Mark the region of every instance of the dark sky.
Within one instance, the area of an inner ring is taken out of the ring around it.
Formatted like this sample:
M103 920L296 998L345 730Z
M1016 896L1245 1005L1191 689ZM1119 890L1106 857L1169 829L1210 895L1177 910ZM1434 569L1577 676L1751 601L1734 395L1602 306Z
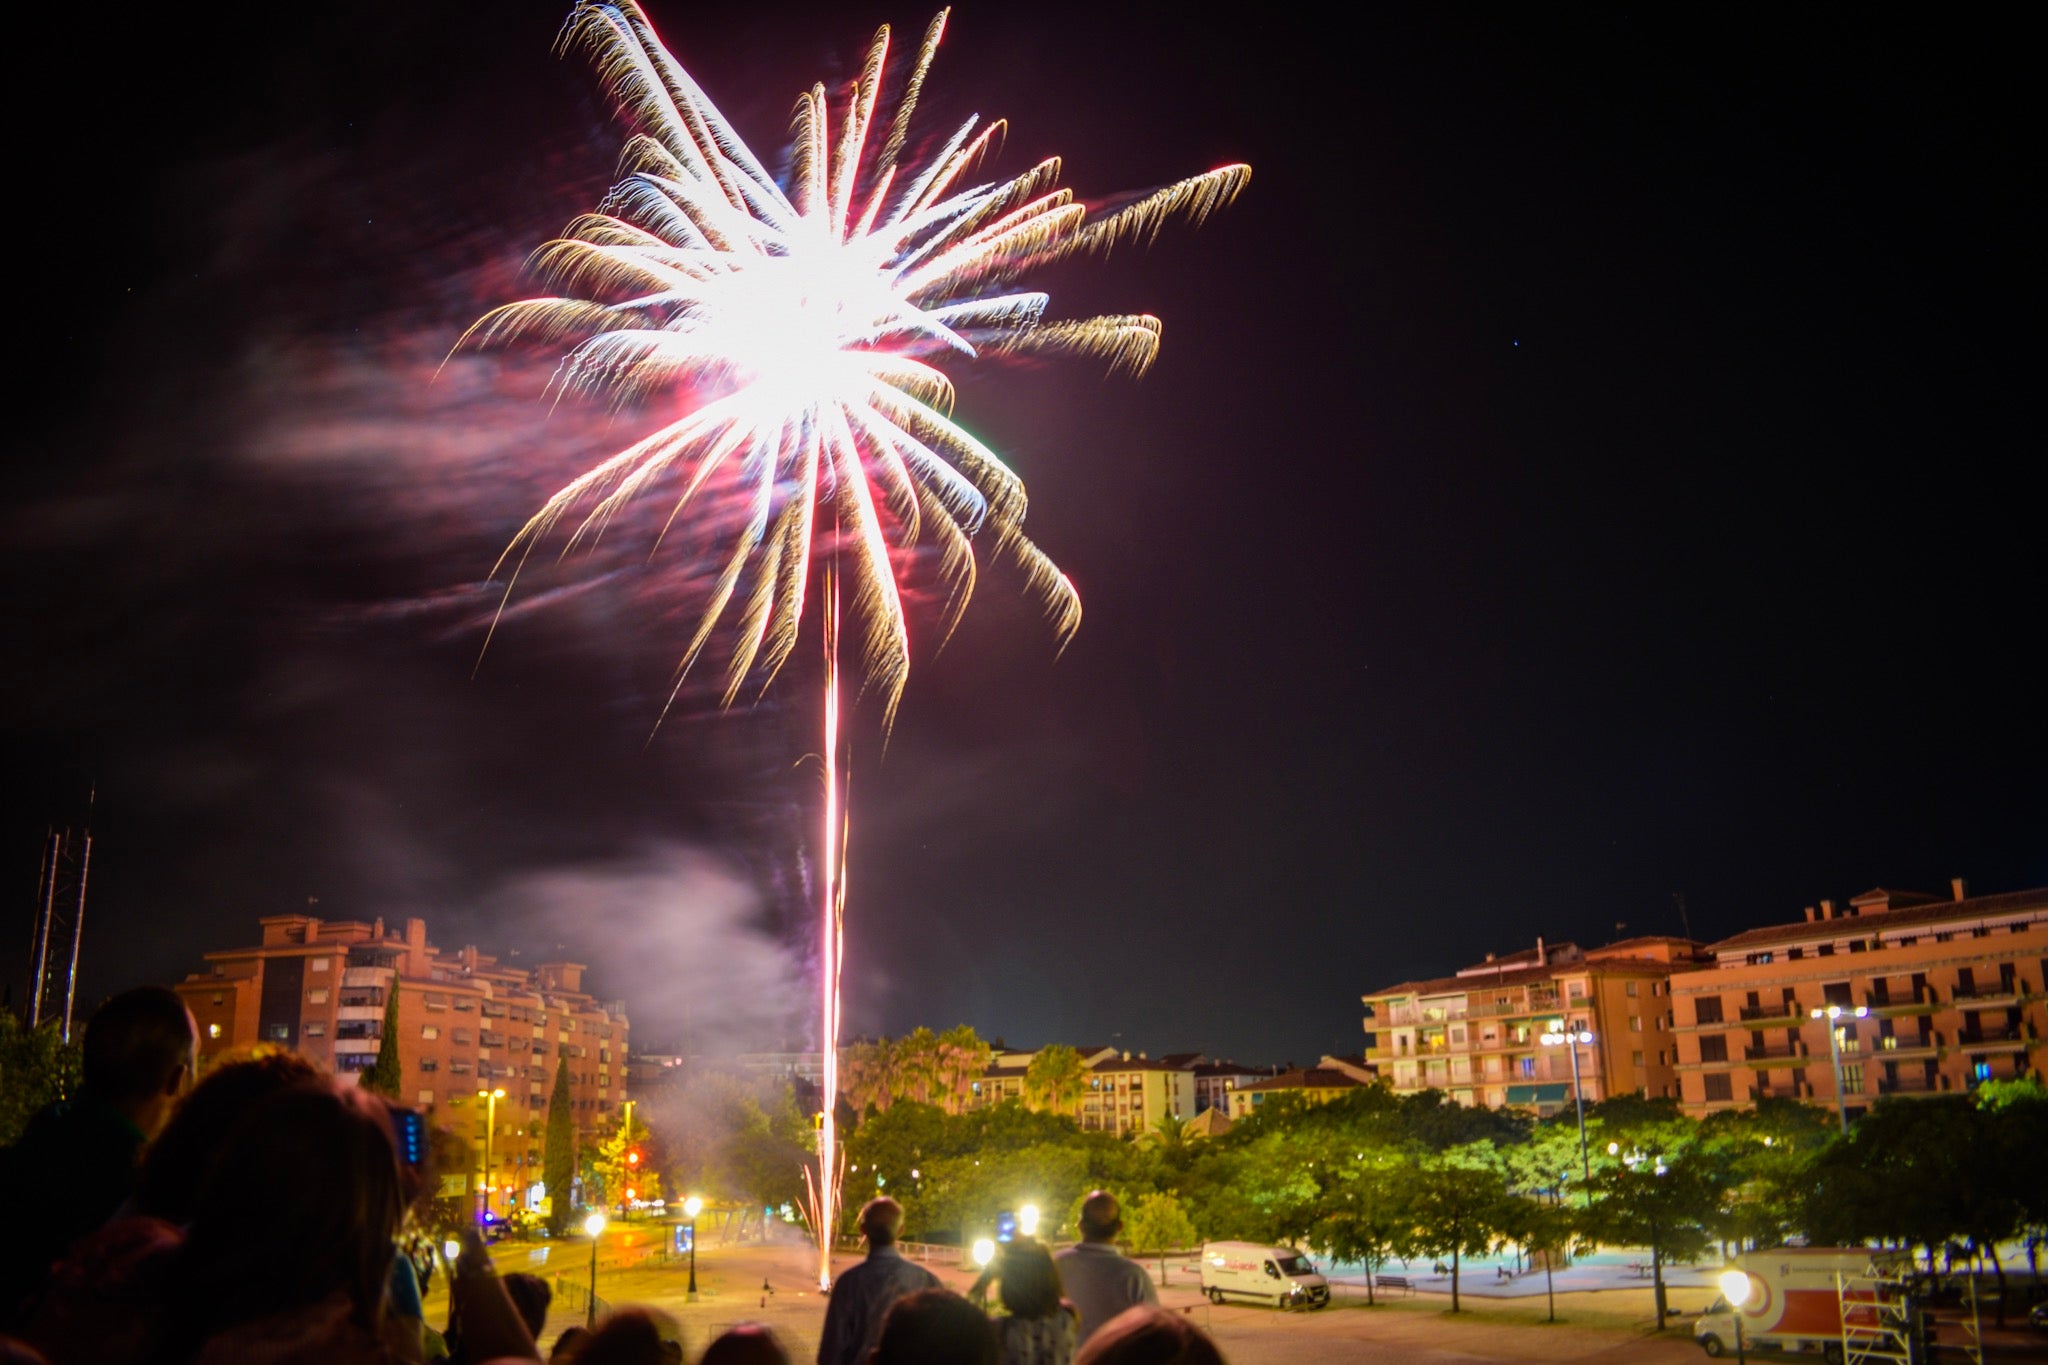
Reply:
M1033 536L1078 583L1088 615L1063 657L1011 572L989 568L962 630L936 658L923 606L909 691L885 755L873 705L856 712L847 1031L971 1023L988 1035L1287 1060L1358 1046L1360 992L1534 942L1680 930L1711 939L1876 885L2007 890L2047 883L2039 476L2040 110L2019 34L1978 17L1406 7L1203 22L1187 7L967 3L958 7L927 92L928 132L974 111L1011 120L1003 168L1062 153L1069 185L1098 198L1239 159L1256 167L1246 196L1210 223L1048 278L1059 315L1149 310L1166 321L1162 357L1140 383L1079 363L958 370L961 417L1027 478ZM20 991L40 838L99 788L82 994L177 977L275 912L427 918L438 943L588 960L597 990L626 996L646 1045L770 1044L808 1029L815 646L757 706L720 716L697 691L648 743L703 575L687 558L574 560L535 576L473 678L495 554L542 496L645 419L546 404L544 357L480 356L434 371L466 323L521 290L521 258L603 193L620 138L584 61L549 51L565 5L518 3L153 8L150 19L37 9L15 47L46 79L14 83L13 426L3 526L5 842L14 929L0 936L0 972ZM878 22L913 37L927 10L655 4L668 41L763 155L780 156L796 90L845 77Z

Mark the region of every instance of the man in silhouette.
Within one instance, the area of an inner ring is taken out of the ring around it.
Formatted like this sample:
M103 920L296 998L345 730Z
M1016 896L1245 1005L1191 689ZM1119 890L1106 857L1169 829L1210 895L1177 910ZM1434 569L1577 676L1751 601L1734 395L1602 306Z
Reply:
M889 1197L877 1197L860 1210L859 1223L869 1248L865 1261L843 1272L832 1287L817 1358L818 1365L861 1365L878 1340L885 1315L896 1300L939 1285L937 1278L924 1268L903 1259L895 1245L904 1215L899 1204Z
M1157 1303L1156 1291L1145 1269L1118 1253L1113 1243L1121 1227L1120 1207L1114 1195L1098 1189L1084 1199L1080 1217L1081 1242L1059 1253L1056 1259L1065 1293L1079 1311L1079 1340L1084 1343L1094 1331L1130 1307Z

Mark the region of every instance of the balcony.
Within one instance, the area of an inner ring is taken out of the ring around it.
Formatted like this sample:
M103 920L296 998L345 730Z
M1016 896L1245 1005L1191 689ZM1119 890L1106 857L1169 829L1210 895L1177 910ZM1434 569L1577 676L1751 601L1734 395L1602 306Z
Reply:
M1750 1095L1752 1103L1767 1099L1811 1100L1814 1096L1813 1087L1802 1082L1787 1082L1776 1084L1750 1086Z
M1938 1052L1942 1044L1942 1036L1938 1032L1923 1036L1903 1036L1881 1037L1875 1040L1872 1054L1876 1060L1888 1060L1919 1056L1932 1056Z
M344 988L337 997L337 1003L340 1008L381 1007L385 1004L385 994L382 988Z
M1804 1043L1792 1042L1784 1044L1768 1045L1760 1047L1744 1047L1744 1060L1753 1063L1765 1063L1795 1061L1803 1062L1808 1056Z
M1930 1014L1940 1007L1939 994L1929 987L1908 997L1892 997L1887 993L1865 992L1863 1002L1873 1013L1890 1017Z
M2026 982L2016 981L2010 984L1980 984L1968 989L1959 988L1952 993L1952 1000L1955 1007L1961 1009L1979 1009L2010 1006L2017 1003L2026 992Z
M2024 1026L2014 1025L1991 1028L1964 1029L1957 1033L1957 1046L1980 1050L2024 1050L2033 1041L2033 1030Z
M1807 1011L1796 1001L1741 1007L1738 1018L1743 1022L1786 1019L1804 1019Z
M1928 1095L1944 1093L1948 1088L1947 1077L1937 1076L1931 1079L1923 1075L1898 1077L1894 1079L1880 1078L1877 1083L1879 1095Z

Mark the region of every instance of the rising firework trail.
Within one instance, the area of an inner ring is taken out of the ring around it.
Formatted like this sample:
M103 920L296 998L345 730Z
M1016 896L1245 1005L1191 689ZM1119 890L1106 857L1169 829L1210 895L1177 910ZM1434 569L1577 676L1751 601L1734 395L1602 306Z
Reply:
M555 387L625 402L659 394L681 399L681 414L565 485L514 537L498 567L512 573L567 513L580 512L563 551L596 537L628 504L660 487L669 529L715 483L742 507L693 635L683 649L669 706L707 648L724 657L724 703L766 687L794 651L814 571L823 573L825 809L820 850L822 1119L816 1193L821 1283L827 1283L838 1188L834 1125L846 820L838 709L841 588L858 625L861 669L891 725L909 668L909 639L891 548L931 537L948 595L939 634L950 634L974 587L976 534L1019 564L1063 642L1079 624L1080 604L1070 581L1023 534L1025 489L1001 458L952 419L953 388L939 363L999 355L1073 352L1140 374L1156 355L1161 324L1147 314L1050 321L1047 294L1018 287L1028 272L1066 257L1151 238L1175 215L1199 221L1243 189L1250 168L1235 164L1127 198L1095 215L1060 186L1056 157L1005 180L978 179L1005 126L973 118L927 143L913 118L948 16L933 19L896 94L884 100L891 33L881 28L836 108L821 83L796 101L790 174L778 183L630 3L578 3L561 42L590 51L607 90L637 130L625 146L619 180L601 205L536 252L535 265L557 293L495 308L463 340L499 345L524 339L567 345Z

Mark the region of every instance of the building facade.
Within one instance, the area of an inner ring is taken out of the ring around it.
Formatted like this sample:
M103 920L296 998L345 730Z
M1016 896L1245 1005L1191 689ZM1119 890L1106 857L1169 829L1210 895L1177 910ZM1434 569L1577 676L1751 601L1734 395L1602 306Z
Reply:
M1807 909L1802 920L1747 931L1711 946L1707 962L1672 978L1682 1103L1696 1117L1778 1096L1842 1109L1852 1121L1879 1096L1964 1093L1985 1081L2040 1073L2048 1024L2048 889L1971 898L1958 878L1947 897L1874 888L1838 909L1832 900ZM1834 1080L1837 1049L1843 1077L1839 1097ZM1839 1006L1839 1018L1813 1015Z
M200 1026L202 1067L231 1050L262 1043L293 1049L340 1076L356 1078L373 1064L380 1049L389 997L396 991L402 1101L429 1113L435 1123L474 1139L480 1164L489 1149L487 1180L506 1206L538 1183L545 1127L558 1060L567 1060L574 1121L586 1137L617 1125L627 1093L628 1020L621 1004L600 1002L582 990L582 965L558 961L527 969L505 966L471 946L450 954L430 945L423 920L408 919L400 933L387 932L384 922L327 921L303 914L263 918L258 945L207 952L207 968L176 986Z
M1281 1094L1297 1094L1312 1103L1324 1103L1369 1084L1347 1070L1323 1067L1293 1069L1233 1089L1228 1096L1228 1117L1233 1123L1251 1116L1274 1097Z
M1575 1091L1589 1103L1620 1093L1662 1098L1679 1094L1669 989L1672 974L1699 961L1700 946L1683 938L1643 936L1584 951L1572 943L1551 944L1477 963L1450 977L1404 983L1363 996L1368 1064L1400 1094L1442 1089L1457 1103L1553 1114L1572 1104ZM1571 1034L1592 1033L1591 1042L1544 1044L1543 1036L1566 1027Z

